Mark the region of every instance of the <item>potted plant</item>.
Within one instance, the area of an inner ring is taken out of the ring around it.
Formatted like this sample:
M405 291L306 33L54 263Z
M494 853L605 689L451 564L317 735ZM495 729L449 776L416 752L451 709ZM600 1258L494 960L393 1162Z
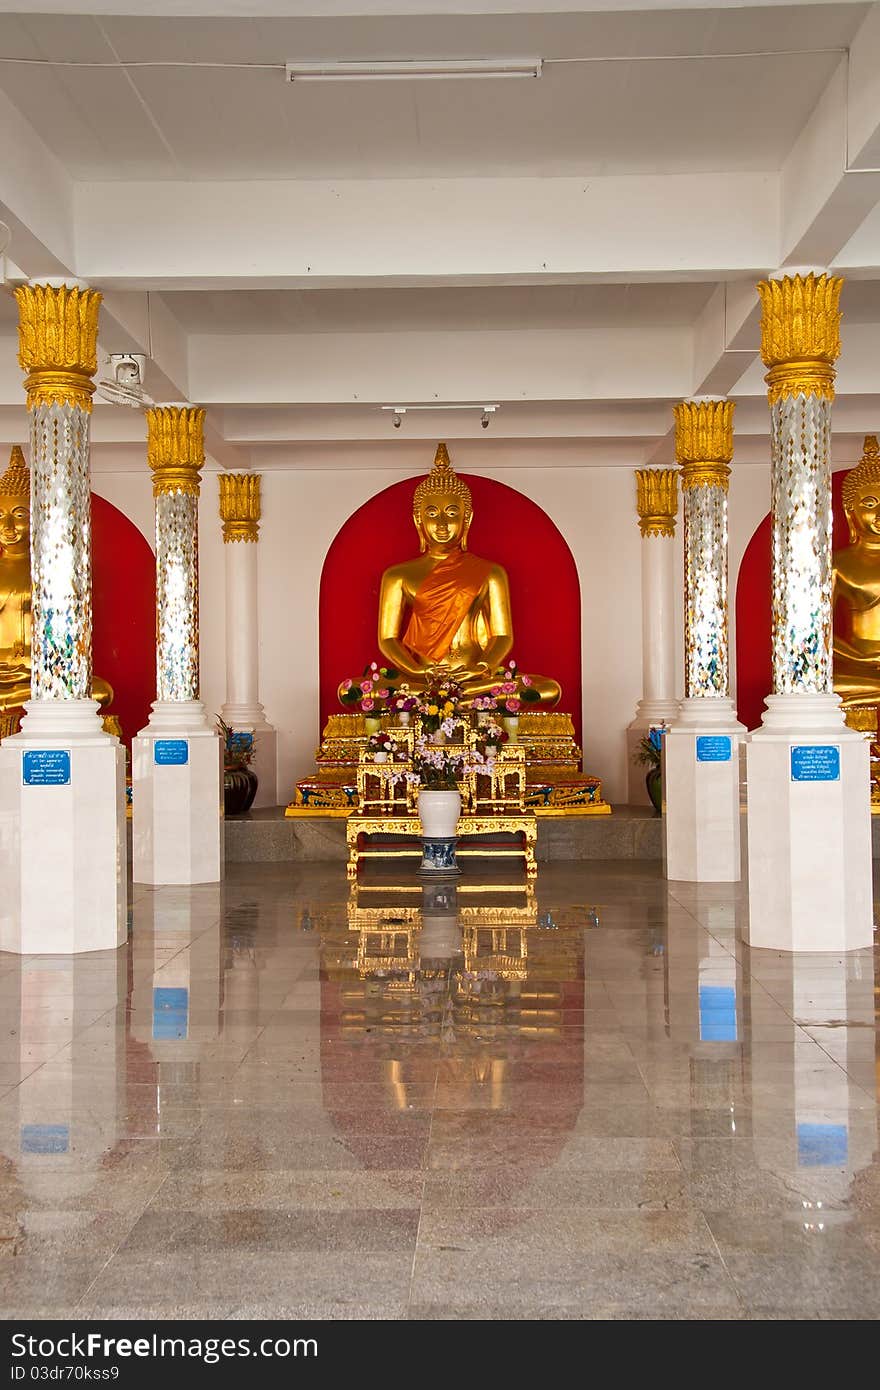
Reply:
M232 729L221 717L217 716L216 725L224 744L224 808L226 816L242 814L251 808L258 787L258 777L251 766L256 750L256 743L252 732Z
M480 726L475 748L478 755L487 763L492 763L496 757L502 745L508 741L508 734L490 715L488 721Z
M634 755L634 761L648 768L645 779L648 794L657 814L662 813L662 768L661 764L662 738L666 725L649 729L647 734L641 739Z
M468 769L465 748L438 745L421 736L416 743L413 760L413 769L406 777L418 786L418 808L422 834L423 856L420 872L424 874L457 874L459 870L455 855L457 825L461 811L461 796L457 781Z

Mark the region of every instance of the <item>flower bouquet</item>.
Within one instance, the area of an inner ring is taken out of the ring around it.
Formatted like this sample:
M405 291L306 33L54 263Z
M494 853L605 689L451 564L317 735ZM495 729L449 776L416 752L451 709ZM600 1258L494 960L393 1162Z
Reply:
M393 682L399 674L395 668L380 666L375 661L365 668L359 681L350 678L344 681L340 687L339 701L347 708L358 709L366 715L377 717L387 708L394 693Z
M492 763L503 743L507 742L509 737L506 731L492 719L480 727L474 750L485 763Z
M432 680L431 684L423 691L417 705L421 717L423 729L431 733L443 733L447 738L453 734L462 698L462 687L454 680L450 678Z
M516 717L521 713L523 705L536 704L540 703L540 694L535 688L531 677L525 674L519 674L516 661L511 660L506 666L499 667L495 674L499 683L492 687L490 694L496 701L496 707L503 716Z
M391 692L388 707L398 718L400 723L404 725L409 724L412 713L418 709L419 701L408 685L404 682L397 690Z
M373 734L369 737L367 747L377 763L387 762L388 756L394 752L394 743L387 733L382 732Z
M405 775L409 782L422 788L435 791L457 790L459 781L470 769L470 760L466 749L458 746L452 747L435 744L421 736L416 742L413 760L413 770Z

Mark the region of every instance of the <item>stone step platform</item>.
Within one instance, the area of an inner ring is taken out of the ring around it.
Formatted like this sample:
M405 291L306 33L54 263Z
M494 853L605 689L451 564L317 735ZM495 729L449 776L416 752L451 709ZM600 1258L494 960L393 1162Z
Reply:
M662 856L662 821L648 806L614 806L612 814L602 816L564 815L538 819L536 853L537 863L583 859L660 860ZM242 816L230 817L225 822L226 862L321 862L345 864L348 858L345 818L321 816L287 818L284 806L254 810Z

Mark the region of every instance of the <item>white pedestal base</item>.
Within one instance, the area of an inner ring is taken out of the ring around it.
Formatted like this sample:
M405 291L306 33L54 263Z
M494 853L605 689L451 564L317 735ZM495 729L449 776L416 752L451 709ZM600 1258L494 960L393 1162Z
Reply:
M628 788L627 800L630 805L651 805L645 782L647 767L636 760L640 742L650 728L673 723L678 715L680 703L677 699L640 699L636 716L627 728L626 733Z
M840 953L873 945L871 839L868 742L843 724L839 697L824 695L770 696L762 727L747 740L746 753L748 810L747 867L749 890L749 921L747 936L751 946L787 951ZM798 780L793 776L792 749L812 746L839 750L839 776L833 780Z
M222 762L220 738L207 722L202 702L156 702L148 726L132 740L133 880L142 884L187 884L219 882L223 871Z
M0 916L0 950L23 954L71 954L115 949L127 940L127 904L125 806L125 750L116 739L103 732L96 718L96 701L29 701L24 731L5 740L0 748L0 875L5 886ZM66 737L59 731L65 720L65 705L71 728ZM40 754L67 754L54 760L40 759ZM25 755L36 754L25 771ZM46 780L25 783L25 777Z
M747 730L736 720L732 700L716 697L684 699L677 722L665 734L664 788L665 796L664 838L664 866L667 879L691 882L737 882L741 874L740 833L739 746Z

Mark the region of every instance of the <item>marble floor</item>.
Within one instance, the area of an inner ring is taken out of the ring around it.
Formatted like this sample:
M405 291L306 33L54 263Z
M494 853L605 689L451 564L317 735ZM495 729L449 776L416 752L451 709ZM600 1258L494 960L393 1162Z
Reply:
M348 889L340 865L231 865L224 885L133 890L129 947L75 958L0 956L0 1294L3 1317L560 1318L876 1318L880 1313L880 1198L875 956L782 956L742 944L742 895L731 887L666 886L657 863L630 861L543 865L534 895L521 884L481 879L472 863L456 887L420 888L411 868Z

